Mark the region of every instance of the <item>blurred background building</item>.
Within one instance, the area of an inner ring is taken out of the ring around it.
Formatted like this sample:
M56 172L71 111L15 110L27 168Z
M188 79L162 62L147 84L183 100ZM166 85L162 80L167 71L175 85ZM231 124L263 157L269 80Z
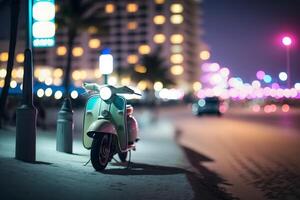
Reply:
M201 35L202 31L201 26L202 18L201 1L193 0L153 0L137 1L99 0L99 5L103 13L103 21L98 23L103 23L104 30L98 30L97 27L88 27L87 31L81 32L76 38L74 47L71 51L73 56L72 67L72 77L75 86L80 86L83 81L91 81L96 80L101 81L101 75L98 69L98 59L102 49L110 49L111 53L114 57L115 76L113 75L110 80L113 83L129 84L131 81L129 77L116 76L126 69L133 69L137 72L142 74L146 70L141 61L142 56L156 52L158 52L161 57L164 61L164 66L168 68L168 76L175 82L175 86L179 87L185 91L190 90L194 82L199 80L201 60L199 54L203 46L201 40ZM66 31L62 29L57 29L56 34L56 46L52 48L36 48L34 51L35 70L34 75L37 80L48 85L54 85L58 86L62 83L63 75L63 71L67 61L66 56L69 50L66 46L67 40ZM24 57L22 53L22 48L18 48L16 56L16 66L13 73L13 79L17 82L21 82L22 72L23 74L22 64ZM0 74L1 82L5 76L4 69L7 58L7 45L1 45L0 54L0 59L1 69ZM59 7L57 7L57 15L59 15Z

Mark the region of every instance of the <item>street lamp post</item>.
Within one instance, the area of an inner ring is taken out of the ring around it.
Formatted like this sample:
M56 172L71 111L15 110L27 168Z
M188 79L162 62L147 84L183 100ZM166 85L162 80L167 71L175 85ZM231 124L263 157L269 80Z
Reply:
M290 87L291 82L290 78L291 80L291 75L290 70L291 72L290 65L290 46L292 45L292 41L291 37L287 36L286 36L282 38L282 43L286 48L286 60L287 76L288 74L287 79L287 85L289 89Z
M37 113L36 109L33 105L33 75L32 70L33 72L32 51L32 0L27 0L27 6L28 4L27 13L27 39L26 48L24 53L25 57L24 64L23 90L22 97L22 105L17 109L16 114L16 147L15 155L16 159L28 162L34 162L36 158L36 119Z
M99 57L99 68L102 75L103 73L104 79L104 84L108 84L108 75L112 73L113 71L113 56L110 54L101 54Z

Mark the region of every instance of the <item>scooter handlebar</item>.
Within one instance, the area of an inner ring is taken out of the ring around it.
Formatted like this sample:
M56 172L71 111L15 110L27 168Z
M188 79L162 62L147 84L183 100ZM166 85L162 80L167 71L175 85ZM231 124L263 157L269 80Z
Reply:
M82 87L86 89L87 90L99 92L100 90L100 86L98 84L94 83L83 83Z

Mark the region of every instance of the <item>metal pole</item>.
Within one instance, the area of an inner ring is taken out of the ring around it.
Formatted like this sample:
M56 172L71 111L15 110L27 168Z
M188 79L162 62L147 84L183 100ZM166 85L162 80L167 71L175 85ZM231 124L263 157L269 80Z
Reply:
M108 75L106 74L102 75L104 76L104 84L108 84Z
M289 46L287 46L286 51L286 64L288 77L287 80L287 85L289 89L291 86L291 75L290 70L291 72L290 65L290 50Z
M36 109L33 104L33 72L32 49L32 0L27 0L27 31L27 35L26 48L24 53L25 57L24 64L23 89L22 96L22 105L17 109L16 114L16 148L15 155L16 159L21 160L27 162L35 162L36 156L36 117L37 113Z

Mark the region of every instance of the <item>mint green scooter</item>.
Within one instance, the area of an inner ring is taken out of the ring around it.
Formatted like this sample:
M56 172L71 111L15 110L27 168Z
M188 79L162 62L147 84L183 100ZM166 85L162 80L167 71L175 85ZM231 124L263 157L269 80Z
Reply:
M129 151L136 149L135 144L138 140L138 125L136 120L133 116L133 107L127 104L126 99L121 95L124 94L140 95L130 88L125 86L116 88L116 87L109 85L100 85L93 83L84 83L83 86L87 91L94 91L94 94L89 97L86 104L85 109L83 123L83 144L86 149L90 149L91 162L96 171L103 171L116 153L122 162L125 162Z

